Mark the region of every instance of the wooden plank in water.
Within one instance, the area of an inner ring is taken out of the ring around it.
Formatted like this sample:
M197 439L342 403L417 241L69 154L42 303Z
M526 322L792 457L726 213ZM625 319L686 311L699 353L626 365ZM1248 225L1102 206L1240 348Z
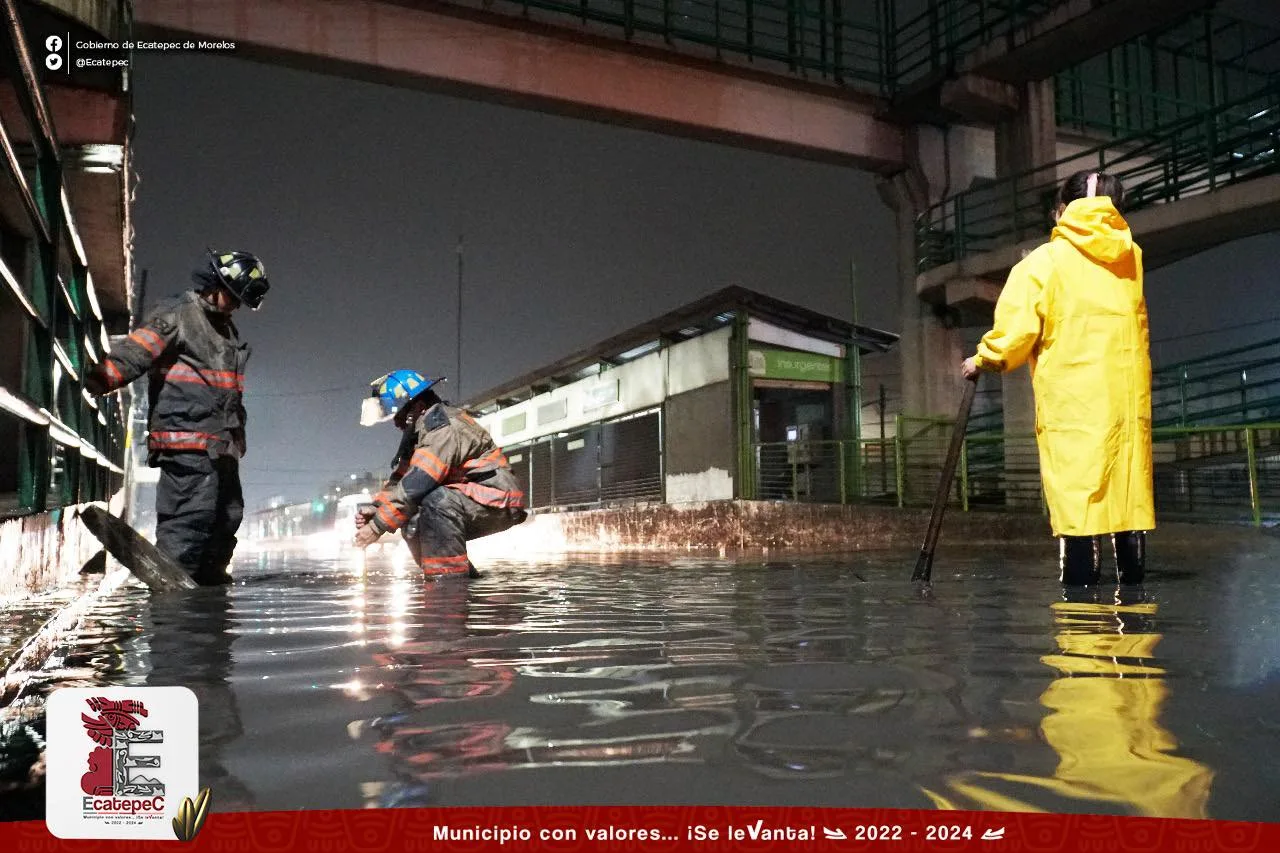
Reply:
M89 530L96 536L111 555L154 591L165 591L179 589L193 589L198 586L189 574L165 555L124 521L96 506L89 506L79 511L79 516Z

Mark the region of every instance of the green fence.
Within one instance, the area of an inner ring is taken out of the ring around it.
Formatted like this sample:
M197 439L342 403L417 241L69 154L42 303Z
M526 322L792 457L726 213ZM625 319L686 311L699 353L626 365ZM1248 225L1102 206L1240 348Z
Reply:
M1058 4L1060 0L930 0L918 14L908 15L902 13L903 4L894 0L881 0L881 16L885 23L886 39L884 72L886 88L893 93L917 82L950 72L961 58L983 44L1011 35L1018 29L1039 20L1048 11Z
M867 503L903 507L928 507L933 501L954 423L945 419L898 418L898 437L882 442L877 440L770 443L756 444L758 499L826 503ZM1257 525L1280 520L1280 423L1160 428L1153 432L1154 490L1158 517L1181 520L1247 521ZM964 442L951 497L952 505L963 511L990 510L1046 513L1039 477L1038 450L1033 436L991 433L969 436Z
M18 218L16 229L0 222L0 518L109 497L122 484L123 426L116 398L94 401L83 392L83 377L108 345L89 267L63 184L59 147L33 64L34 52L22 29L14 0L0 0L0 72L12 85L19 114L0 124L0 199L9 215Z
M1166 366L1153 372L1153 423L1160 426L1197 426L1221 424L1245 424L1253 422L1280 422L1280 338L1274 338Z
M1200 194L1260 176L1280 172L1280 83L1240 100L1148 132L1107 143L1053 163L955 195L930 208L917 219L917 270L921 272L972 255L997 249L1047 232L1059 176L1083 169L1105 170L1122 178L1127 189L1127 210L1131 211Z
M1192 15L1174 26L1139 37L1062 72L1055 76L1056 110L1060 128L1115 137L1128 136L1179 119L1188 118L1264 88L1280 73L1280 32L1254 21L1242 21L1213 10Z

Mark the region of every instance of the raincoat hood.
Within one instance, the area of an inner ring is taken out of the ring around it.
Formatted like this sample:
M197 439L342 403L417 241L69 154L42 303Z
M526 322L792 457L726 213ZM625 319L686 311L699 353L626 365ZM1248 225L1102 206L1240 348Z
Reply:
M1066 207L1052 233L1053 239L1066 239L1082 253L1104 264L1110 264L1122 259L1132 253L1134 246L1133 237L1127 222L1116 208L1110 197L1098 196L1074 200Z

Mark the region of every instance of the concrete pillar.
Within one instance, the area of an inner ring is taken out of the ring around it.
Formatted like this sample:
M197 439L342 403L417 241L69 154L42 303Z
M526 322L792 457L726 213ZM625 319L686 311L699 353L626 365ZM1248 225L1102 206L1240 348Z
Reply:
M957 380L959 363L963 356L959 330L948 326L934 306L922 300L917 293L915 231L916 217L929 203L927 183L919 169L911 168L878 183L881 196L894 212L901 324L898 348L901 366L902 414L924 416L956 413L963 387Z
M996 150L997 168L1002 175L1031 168L1052 161L1056 156L1056 114L1054 80L1050 78L1021 85L1019 110L999 123L996 128Z
M1057 160L1056 112L1053 79L1022 85L1020 110L997 125L995 139L997 178L1023 174ZM1028 439L1016 439L1006 445L1005 464L1006 502L1012 506L1039 503L1038 460ZM1002 394L1004 433L1008 436L1034 436L1035 414L1030 371L1026 366L1002 376ZM1045 235L1047 223L1040 221L1019 221L1019 240ZM1027 181L1028 187L1053 178L1052 169L1046 169L1044 175L1029 175Z

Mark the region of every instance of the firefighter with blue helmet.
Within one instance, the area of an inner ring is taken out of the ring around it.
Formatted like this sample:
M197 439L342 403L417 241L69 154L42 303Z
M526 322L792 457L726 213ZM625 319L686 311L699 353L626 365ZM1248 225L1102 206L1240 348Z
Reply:
M156 546L203 585L229 583L228 567L233 555L244 508L238 461L246 454L244 380L250 350L230 317L242 304L257 311L270 287L262 261L246 251L210 251L192 276L195 287L180 295L160 302L137 328L113 347L86 376L86 389L95 396L113 392L146 374L148 378L148 465L160 468L156 500Z
M355 544L363 547L374 543L382 534L400 531L426 578L434 579L446 576L478 576L468 557L466 541L506 530L526 519L524 492L501 449L495 443L490 434L462 409L447 404L432 390L444 377L431 379L416 371L398 369L374 380L362 408L361 423L366 426L391 420L403 433L392 467L392 475L370 505L357 512Z

